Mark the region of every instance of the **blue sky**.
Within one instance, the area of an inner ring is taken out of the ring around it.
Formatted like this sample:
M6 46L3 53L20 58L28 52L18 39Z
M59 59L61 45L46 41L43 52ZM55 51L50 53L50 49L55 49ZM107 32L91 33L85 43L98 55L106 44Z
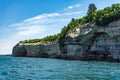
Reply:
M56 34L56 33L60 32L61 28L66 25L70 22L71 18L79 18L85 15L87 11L89 3L95 3L98 9L102 9L107 6L109 6L114 3L120 3L120 0L0 0L0 54L11 54L13 46L19 42L21 40L32 39L36 38L40 38L44 37L48 35Z

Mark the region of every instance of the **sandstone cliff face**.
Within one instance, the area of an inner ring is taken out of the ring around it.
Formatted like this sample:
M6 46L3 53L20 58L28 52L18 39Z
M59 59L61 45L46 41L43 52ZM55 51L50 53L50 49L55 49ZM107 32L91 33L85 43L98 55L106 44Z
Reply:
M50 55L61 55L62 57L66 56L71 58L82 59L86 59L84 60L91 59L99 60L101 59L105 60L116 59L120 59L120 20L115 22L114 22L108 25L103 27L101 26L95 26L90 24L86 24L82 26L77 27L75 30L67 35L66 36L64 39L62 39L60 43L56 44L47 45L43 45L37 44L38 45L26 44L17 44L13 49L13 56L33 56Z
M56 55L60 54L59 44L44 45L38 44L26 44L28 43L24 44L26 43L22 44L20 43L16 45L13 49L13 56L17 56L30 57L46 57L54 55Z
M120 20L115 22L114 22L108 25L103 27L101 26L95 26L88 24L87 24L83 26L81 26L79 30L81 30L79 35L73 38L73 35L76 35L76 33L72 33L72 37L71 35L67 35L70 37L72 38L67 39L67 37L62 41L60 45L61 45L61 48L60 48L63 55L65 54L71 56L76 56L81 58L79 59L86 59L86 60L90 59L101 60L101 59L105 60L116 59L114 60L120 59Z

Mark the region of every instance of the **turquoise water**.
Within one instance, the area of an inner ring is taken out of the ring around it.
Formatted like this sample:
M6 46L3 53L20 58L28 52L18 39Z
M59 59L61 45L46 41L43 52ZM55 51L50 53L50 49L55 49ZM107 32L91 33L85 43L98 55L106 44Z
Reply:
M16 57L4 56L0 56L0 80L120 80L120 63L113 63L105 62L87 61L79 61L69 60L71 61L65 60L54 59L42 58L28 58Z

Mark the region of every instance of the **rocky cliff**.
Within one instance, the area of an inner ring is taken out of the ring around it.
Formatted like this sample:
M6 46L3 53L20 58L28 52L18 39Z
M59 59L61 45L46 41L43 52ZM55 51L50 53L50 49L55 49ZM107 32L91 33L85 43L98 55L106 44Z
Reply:
M13 56L17 56L17 57L21 56L26 57L54 57L56 55L60 54L59 44L48 44L50 45L36 43L32 43L30 44L26 43L22 44L24 43L19 43L15 46L14 46L13 50L13 54L12 52Z
M89 60L119 60L120 58L120 20L116 21L115 21L106 26L98 26L91 24L87 24L80 26L79 26L70 33L67 34L59 43L53 44L43 45L45 44L36 44L38 43L32 44L27 44L18 43L13 49L13 56L24 56L41 57L50 57L55 56L53 57L60 56L62 58L72 59Z
M73 33L72 35L66 35L69 37L71 37L71 38L67 39L67 37L62 41L60 45L61 45L61 53L64 54L68 55L69 56L76 56L80 58L80 59L89 60L119 60L120 58L120 20L118 21L113 22L106 26L97 26L89 24L87 24L83 26L81 26L79 30L80 34L78 35L74 38L72 38L73 34L74 35L77 35Z

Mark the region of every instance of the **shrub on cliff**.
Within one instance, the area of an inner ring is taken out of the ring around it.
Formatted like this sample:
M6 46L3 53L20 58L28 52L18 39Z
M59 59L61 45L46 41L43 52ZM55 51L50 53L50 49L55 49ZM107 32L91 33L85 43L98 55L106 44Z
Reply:
M120 4L114 4L110 7L107 7L102 10L98 10L97 13L96 18L96 22L95 20L96 25L103 26L107 25L112 22L116 20L120 19Z
M93 23L99 26L105 26L112 22L116 20L119 20L120 18L120 4L114 4L110 7L107 7L102 10L97 10L96 6L94 5L96 4L90 4L88 8L88 12L87 12L86 16L83 17L79 19L76 19L72 18L71 22L66 26L63 27L60 33L59 33L55 35L45 37L40 39L36 39L21 41L23 43L34 43L39 42L43 43L55 41L58 41L64 38L66 34L67 34L75 29L78 25L82 25L88 23Z

